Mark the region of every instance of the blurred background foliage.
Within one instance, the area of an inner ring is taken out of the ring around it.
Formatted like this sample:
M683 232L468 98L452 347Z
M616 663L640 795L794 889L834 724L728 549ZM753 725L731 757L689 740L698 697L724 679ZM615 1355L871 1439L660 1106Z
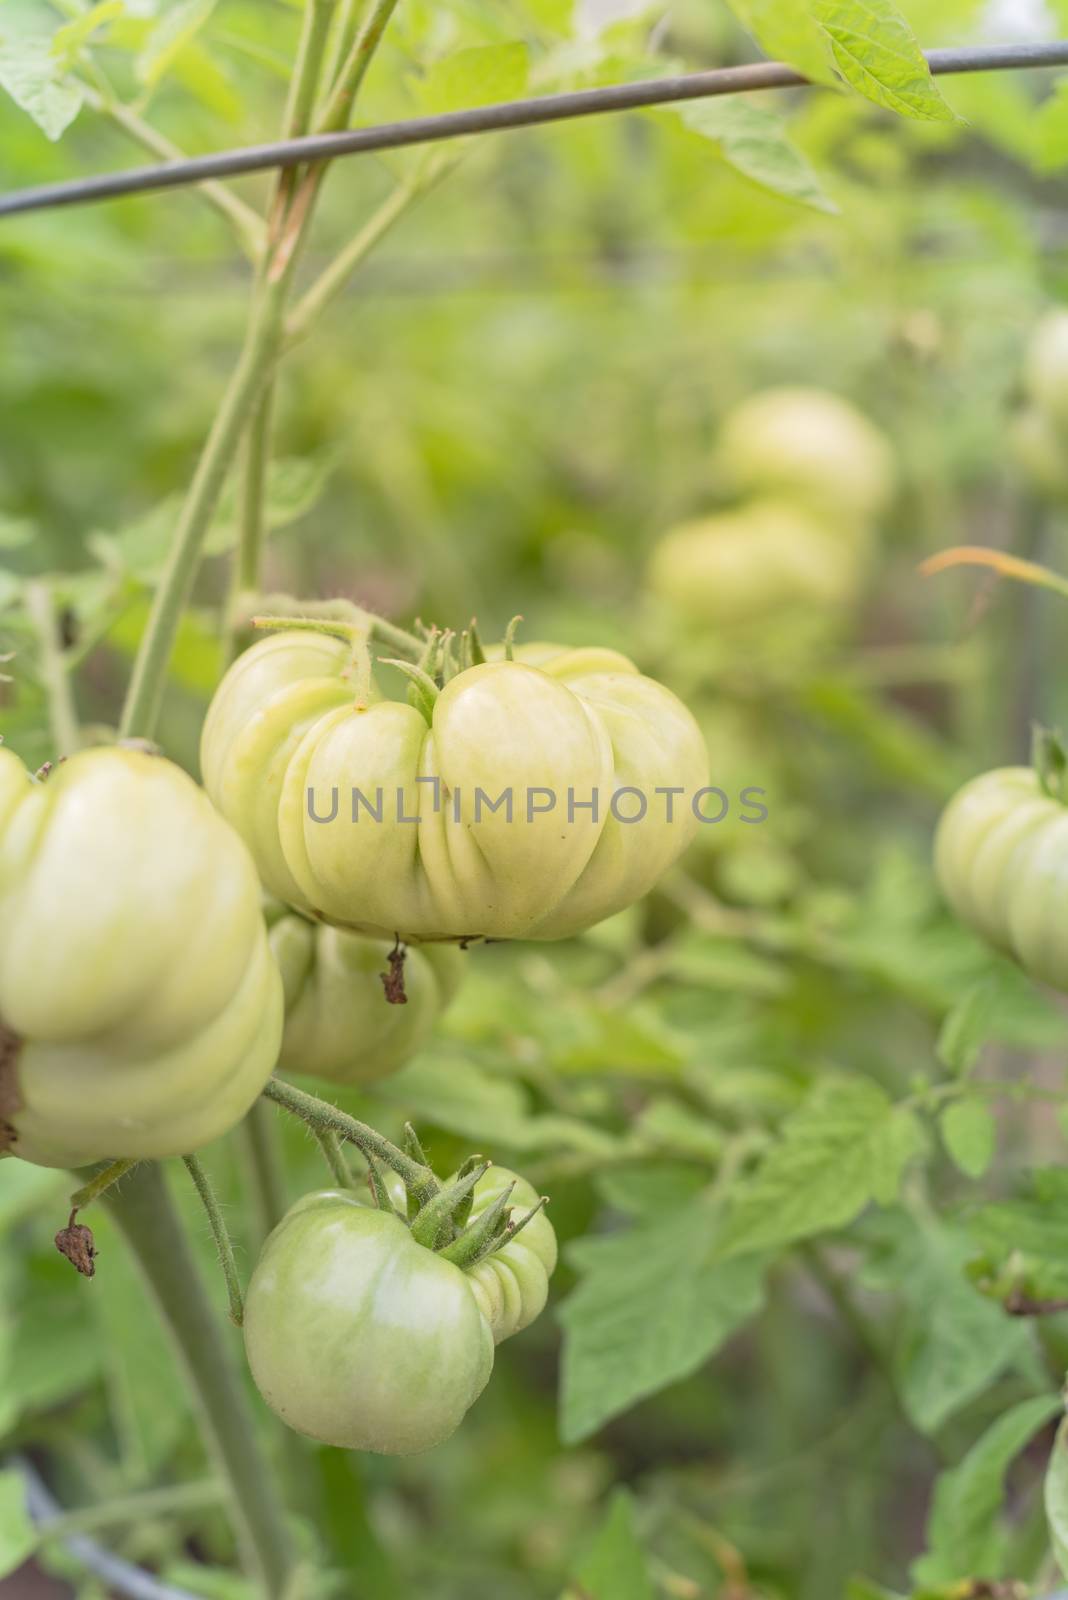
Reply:
M546 1187L565 1246L561 1312L500 1353L495 1382L455 1440L427 1458L398 1463L307 1451L293 1473L306 1538L326 1526L342 1596L770 1600L995 1594L969 1577L1053 1588L1039 1491L1068 1325L1010 1319L987 1289L1025 1237L1027 1284L1060 1293L1068 1192L1024 1178L1065 1161L1062 1011L947 920L929 876L929 832L940 801L971 771L1026 758L1032 721L1064 717L1063 601L965 576L920 579L919 560L953 543L985 544L1068 566L1064 507L1030 483L1011 446L1027 345L1042 315L1068 293L1068 95L1044 72L944 81L957 121L899 121L865 100L821 90L768 99L814 176L804 205L751 181L677 113L611 118L466 143L284 365L279 389L266 590L353 597L391 614L498 633L520 611L526 636L617 645L687 695L709 734L714 782L767 790L767 824L707 830L661 895L568 947L475 950L466 984L434 1045L379 1092L344 1102L393 1134L413 1115L443 1166L478 1142ZM113 725L177 504L242 333L250 277L224 221L187 191L3 222L0 239L0 648L15 652L0 697L3 737L32 764L51 754L25 601L29 582L47 576L80 658L77 698L87 724ZM160 1488L168 1515L135 1517L98 1535L194 1594L247 1600L182 1392L117 1241L101 1223L99 1278L78 1286L51 1247L66 1180L7 1162L0 1180L0 1425L69 1506ZM726 653L649 596L646 563L661 534L730 500L715 442L730 410L756 389L798 383L834 390L870 417L891 441L900 478L862 598L800 662L774 622ZM549 0L405 2L368 81L365 121L663 69L753 59L754 44L724 4ZM300 10L284 0L126 1L92 49L109 83L188 151L275 136ZM160 742L194 771L199 722L219 671L218 619L234 522L232 494L180 639ZM0 96L4 188L119 167L139 158L124 131L86 104L59 144ZM1068 34L1068 4L911 0L902 5L925 45ZM341 162L332 175L306 271L309 281L421 156ZM715 1261L693 1200L710 1182L728 1196L750 1253ZM257 1239L234 1150L208 1151L248 1264ZM79 12L5 0L0 9L0 82L15 40ZM83 1600L106 1593L52 1537L34 1564ZM323 1179L309 1144L286 1131L292 1193ZM35 1595L28 1566L0 1594ZM266 180L236 186L259 208ZM1008 1414L1020 1437L989 1436Z

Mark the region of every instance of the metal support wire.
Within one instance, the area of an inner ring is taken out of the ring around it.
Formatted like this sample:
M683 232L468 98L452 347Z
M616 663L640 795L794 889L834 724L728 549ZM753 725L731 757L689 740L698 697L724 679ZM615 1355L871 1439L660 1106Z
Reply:
M338 157L421 145L475 134L542 125L575 118L733 94L811 85L811 81L784 63L762 62L526 99L404 121L251 146L107 174L21 189L0 196L0 216L91 202ZM931 71L935 76L1010 69L1068 66L1068 39L1039 45L1016 44L933 50L925 54Z

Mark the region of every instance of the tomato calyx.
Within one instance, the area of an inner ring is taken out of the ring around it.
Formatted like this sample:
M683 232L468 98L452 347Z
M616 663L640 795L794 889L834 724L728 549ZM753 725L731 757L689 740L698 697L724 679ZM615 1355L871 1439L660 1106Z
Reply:
M1059 732L1036 724L1032 733L1032 762L1042 791L1050 798L1062 804L1068 804L1068 751Z
M472 1191L479 1180L489 1169L491 1163L479 1157L474 1157L465 1165L466 1171L444 1187L420 1209L411 1224L412 1237L419 1243L432 1250L439 1251L452 1242L456 1232L455 1218L465 1205L469 1214Z

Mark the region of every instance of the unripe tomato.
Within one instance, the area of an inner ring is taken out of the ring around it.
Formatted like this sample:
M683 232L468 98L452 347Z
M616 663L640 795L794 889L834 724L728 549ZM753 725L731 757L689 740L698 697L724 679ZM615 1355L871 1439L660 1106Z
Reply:
M996 949L1015 958L1029 974L1055 988L1068 990L1068 807L1044 793L1034 770L1019 767L993 770L969 782L952 798L939 823L935 843L935 867L940 886L955 914Z
M448 1439L486 1385L494 1362L494 1337L462 1270L416 1242L399 1218L367 1207L346 1192L324 1191L299 1200L270 1235L250 1281L245 1303L244 1336L252 1376L268 1405L293 1429L335 1447L407 1456L430 1448Z
M470 1287L498 1343L529 1326L543 1310L547 1300L549 1279L557 1264L557 1243L554 1228L543 1210L532 1219L513 1240L466 1270ZM538 1203L539 1197L528 1182L507 1169L492 1165L475 1186L470 1220L472 1224L514 1183L508 1206L515 1221Z
M864 571L865 543L854 530L816 517L812 512L785 500L767 499L681 525L668 532L653 550L649 570L650 589L677 615L697 624L723 628L748 625L800 609L821 614L841 608L856 597Z
M308 1074L344 1084L370 1083L395 1071L420 1048L461 982L465 957L453 944L414 946L407 951L404 968L405 1004L387 1004L380 976L388 969L391 944L311 921L276 906L268 911L270 945L282 975L285 997L285 1026L278 1068L285 1073Z
M551 939L583 930L643 896L681 853L697 826L691 797L707 783L707 755L695 720L676 697L615 652L532 645L518 651L516 661L492 660L454 675L438 696L430 717L405 702L354 699L343 642L285 631L257 644L231 667L208 711L201 754L207 792L250 845L265 883L274 896L321 919L379 937L433 941L477 937ZM679 789L677 797L656 793L658 785Z
M1068 442L1049 415L1035 406L1028 406L1011 420L1008 436L1010 447L1019 466L1039 492L1054 499L1068 498Z
M1033 333L1027 353L1024 381L1029 396L1057 429L1068 432L1068 311L1059 309L1050 312L1040 320Z
M35 782L12 752L0 749L0 1039L0 1116L11 1152L44 1166L78 1166L104 1159L166 1157L187 1153L223 1134L243 1117L270 1077L282 1030L282 985L268 946L256 876L248 851L190 778L170 762L139 751L110 748L85 751L56 766L45 782Z
M868 523L885 509L893 493L895 474L892 454L884 435L852 405L832 393L808 387L783 387L756 393L727 416L721 432L717 458L728 481L742 494L774 494L808 503L816 510Z

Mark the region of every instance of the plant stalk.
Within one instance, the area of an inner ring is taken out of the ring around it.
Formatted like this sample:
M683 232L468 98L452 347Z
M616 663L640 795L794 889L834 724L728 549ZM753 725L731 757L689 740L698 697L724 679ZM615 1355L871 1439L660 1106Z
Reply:
M81 744L80 728L72 692L68 666L60 635L52 594L45 582L35 581L28 586L27 601L28 609L39 643L41 676L46 693L51 734L57 758L77 751Z
M104 1201L122 1231L153 1294L196 1399L204 1442L231 1492L233 1516L245 1564L256 1577L264 1600L282 1600L296 1568L284 1502L266 1462L234 1354L210 1301L159 1164L146 1162L133 1171L120 1190L110 1189Z

